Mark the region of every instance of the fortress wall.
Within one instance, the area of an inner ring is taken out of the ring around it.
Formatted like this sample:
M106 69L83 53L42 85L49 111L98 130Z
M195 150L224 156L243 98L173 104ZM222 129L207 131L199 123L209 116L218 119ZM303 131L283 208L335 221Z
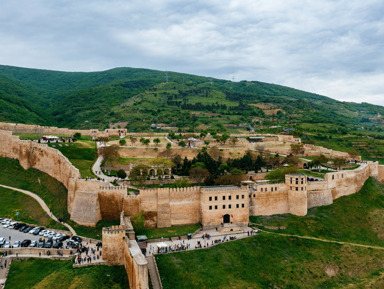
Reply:
M332 190L333 199L336 199L342 196L353 194L357 192L361 189L365 182L371 175L375 177L377 176L378 168L378 164L373 162L368 162L368 164L363 164L358 168L354 170L349 170L341 171L333 173L328 173L324 176L324 180L328 183L328 188Z
M129 240L128 236L126 236L126 232L122 226L104 227L102 231L103 253L103 259L107 261L111 265L124 265L128 276L129 288L134 289L149 289L148 270L148 264L146 259L135 240Z
M100 207L99 201L97 193L90 191L81 191L77 190L75 193L75 197L72 206L72 210L71 219L81 225L94 227L101 218Z
M316 207L320 206L329 205L333 203L332 190L328 189L328 183L325 181L317 181L315 182L308 182L307 189L308 187L308 208Z
M382 165L378 165L378 171L377 169L378 175L377 173L377 178L380 182L384 182L384 166Z
M177 225L194 224L200 222L200 187L189 187L191 188L186 188L170 189L170 209L171 225Z
M142 253L136 241L134 240L129 240L126 236L125 238L123 248L124 265L128 276L129 284L130 289L149 289L148 270L148 263L145 257Z
M252 194L251 202L250 215L254 216L261 215L285 214L289 212L288 201L288 189L282 189L275 192L269 192L265 193L257 192Z
M158 207L158 189L143 189L145 190L140 190L140 211L144 211L146 215L145 226L150 227L156 227L157 223Z
M119 132L120 133L125 136L127 133L127 129L107 129L103 131L99 131L98 129L82 130L70 129L66 128L50 127L45 126L33 125L9 123L0 122L0 130L6 130L11 131L15 133L21 133L38 134L45 135L43 134L64 135L71 136L78 132L85 136L108 137L115 136L119 136Z
M40 144L26 140L20 140L17 136L13 136L11 132L4 131L0 131L0 156L18 159L21 165L24 169L35 168L48 174L64 184L65 187L68 188L70 178L80 178L81 176L79 170L73 166L67 158L58 150L51 148L44 144Z
M123 211L124 211L126 215L131 216L135 215L140 212L141 200L140 196L125 196L123 200Z

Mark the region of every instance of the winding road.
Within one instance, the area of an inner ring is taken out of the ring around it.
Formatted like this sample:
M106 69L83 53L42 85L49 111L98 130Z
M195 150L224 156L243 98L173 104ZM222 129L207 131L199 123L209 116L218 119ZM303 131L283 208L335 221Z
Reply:
M20 192L29 196L33 198L39 203L42 208L48 215L48 216L54 220L59 223L56 216L55 217L49 208L46 204L39 196L32 192L20 189L13 187L8 186L0 184L0 187ZM63 222L62 224L68 228L73 235L77 235L74 229L68 224Z

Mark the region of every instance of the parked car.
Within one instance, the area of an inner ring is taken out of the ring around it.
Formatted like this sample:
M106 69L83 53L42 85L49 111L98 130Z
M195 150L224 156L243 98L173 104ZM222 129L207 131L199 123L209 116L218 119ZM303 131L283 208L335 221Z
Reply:
M72 236L72 238L71 239L76 242L79 243L83 242L82 241L82 238L81 238L77 236Z
M48 230L43 230L38 234L41 236L43 236L47 231Z
M38 247L39 248L43 248L45 244L45 238L39 238Z
M20 227L19 230L21 232L29 226L26 225L24 225Z
M3 247L4 248L11 248L12 247L10 242L8 240Z
M6 239L3 237L1 237L0 240L0 247L3 247L5 245Z
M14 229L17 230L22 226L25 224L22 223L17 223L14 225Z
M37 247L37 241L36 240L32 240L31 245L30 243L30 247Z
M34 228L33 226L29 226L22 231L25 233L27 233Z
M31 240L27 239L23 240L21 243L21 247L27 247L31 244Z
M62 248L63 246L63 242L56 242L53 246L53 248L58 249Z
M66 235L62 235L58 240L58 241L62 242L70 238L70 237Z
M43 230L45 229L43 227L39 227L35 229L33 233L35 235L37 235Z
M20 247L20 241L15 241L13 247L13 248L17 248Z
M47 240L45 244L44 248L51 248L53 244L53 240L51 238Z

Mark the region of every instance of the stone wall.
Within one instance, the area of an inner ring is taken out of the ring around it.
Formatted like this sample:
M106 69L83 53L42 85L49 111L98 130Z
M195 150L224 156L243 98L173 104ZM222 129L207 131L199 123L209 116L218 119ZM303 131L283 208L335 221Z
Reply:
M148 264L137 243L135 240L130 240L128 234L130 233L126 230L129 226L124 223L125 218L121 217L121 226L104 227L102 231L103 253L103 259L107 261L111 265L124 265L128 276L130 289L149 289L148 274Z
M269 184L265 185L255 185L255 191L251 192L250 205L250 215L254 216L259 215L263 215L284 214L289 212L288 201L288 195L287 188L286 184Z
M15 133L26 133L44 135L61 135L72 136L77 132L82 134L82 135L95 137L95 138L99 137L103 137L124 136L128 133L126 129L107 129L103 131L99 131L98 129L82 130L71 129L65 128L51 127L35 125L31 125L16 123L8 123L0 122L0 130L4 130L11 131Z

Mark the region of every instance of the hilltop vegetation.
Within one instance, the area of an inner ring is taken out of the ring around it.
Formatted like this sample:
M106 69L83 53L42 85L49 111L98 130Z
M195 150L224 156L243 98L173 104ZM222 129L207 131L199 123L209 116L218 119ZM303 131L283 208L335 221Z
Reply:
M169 82L165 82L165 72L144 69L118 68L105 71L84 73L80 72L63 72L21 68L8 66L0 66L0 100L3 104L0 114L0 120L76 128L106 128L111 123L128 121L127 129L131 131L149 130L152 123L175 127L187 131L200 131L208 128L212 130L233 132L241 130L245 131L250 125L259 130L266 130L272 125L277 125L293 127L303 124L324 124L333 125L340 129L354 129L362 125L376 128L381 126L384 107L367 104L360 104L340 102L326 97L282 86L254 81L234 82L178 73L168 72Z

